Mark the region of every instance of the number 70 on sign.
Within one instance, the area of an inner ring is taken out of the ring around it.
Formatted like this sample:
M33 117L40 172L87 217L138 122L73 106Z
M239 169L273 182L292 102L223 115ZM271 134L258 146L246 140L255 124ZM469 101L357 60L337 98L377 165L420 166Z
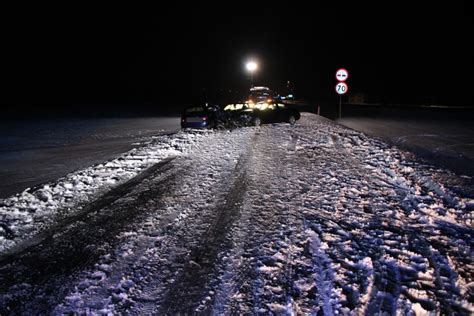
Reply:
M341 95L347 93L348 89L348 85L344 82L338 82L335 88L336 92Z

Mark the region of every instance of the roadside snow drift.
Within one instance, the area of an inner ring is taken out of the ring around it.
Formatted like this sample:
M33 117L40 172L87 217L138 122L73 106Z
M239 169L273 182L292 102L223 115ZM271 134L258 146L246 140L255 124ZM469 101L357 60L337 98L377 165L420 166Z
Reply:
M279 124L225 131L184 131L172 136L161 137L112 161L72 174L57 182L4 200L1 209L0 305L0 313L159 314L181 313L244 314L405 314L415 313L470 314L474 312L472 245L473 241L472 216L474 201L463 192L470 179L412 161L395 148L311 114L304 114L297 125Z
M154 137L145 146L134 149L113 160L70 174L54 183L49 183L33 190L28 189L21 193L6 199L0 200L0 253L5 251L42 230L61 219L79 212L86 203L115 187L134 177L140 172L166 158L177 156L192 148L199 138L206 135L206 131L187 134L181 132L171 136L162 136Z

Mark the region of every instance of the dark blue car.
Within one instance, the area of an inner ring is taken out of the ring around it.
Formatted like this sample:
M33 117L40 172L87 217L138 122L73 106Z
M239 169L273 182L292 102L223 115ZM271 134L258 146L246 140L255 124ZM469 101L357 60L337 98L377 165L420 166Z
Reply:
M181 128L212 128L216 127L216 117L215 113L211 107L205 106L193 106L195 107L190 107L184 110L181 117Z

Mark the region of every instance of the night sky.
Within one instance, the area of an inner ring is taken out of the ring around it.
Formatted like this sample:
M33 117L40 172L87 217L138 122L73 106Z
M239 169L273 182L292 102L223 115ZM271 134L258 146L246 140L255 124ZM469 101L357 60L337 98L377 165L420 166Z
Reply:
M472 105L472 12L463 1L447 1L444 5L427 2L392 2L380 1L375 4L340 3L332 5L296 6L291 2L262 5L228 2L220 6L177 3L170 7L162 5L148 8L112 7L37 7L4 9L1 25L2 56L0 73L2 85L0 99L1 105L18 105L36 107L42 105L65 106L75 104L90 106L97 104L146 104L166 108L224 96L231 99L249 88L250 82L244 68L245 59L254 57L261 66L255 77L255 84L268 86L278 91L290 80L298 97L318 101L335 101L335 71L342 66L350 71L349 86L352 92L366 92L371 101L418 104Z

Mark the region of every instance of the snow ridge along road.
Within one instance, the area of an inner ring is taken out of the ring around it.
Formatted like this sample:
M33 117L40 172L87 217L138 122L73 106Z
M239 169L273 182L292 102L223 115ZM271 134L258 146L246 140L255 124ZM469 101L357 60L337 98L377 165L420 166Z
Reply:
M149 167L167 158L183 154L192 148L199 138L205 136L207 132L189 134L179 133L172 136L162 136L152 137L151 141L145 142L142 147L135 148L112 160L70 174L53 183L49 183L33 189L28 189L21 193L2 200L0 198L0 254L11 251L15 252L24 247L21 243L25 240L41 231L45 230L51 225L78 212L90 202L108 191L112 188L122 184Z
M107 195L109 188L90 189L86 199L61 201L55 209L49 204L36 208L43 210L42 224L37 228L34 215L25 230L21 216L14 221L7 214L22 212L22 196L3 202L2 216L6 250L0 264L0 313L93 313L169 314L180 313L228 314L287 313L360 314L426 312L469 315L473 313L472 213L474 202L465 187L471 180L409 160L404 153L381 142L311 114L304 114L296 126L279 124L228 131L180 132L144 146L129 178L118 178L119 186ZM39 243L34 241L39 232L48 236ZM64 207L68 209L61 218L54 213ZM140 176L127 185L126 181L143 171ZM24 230L29 238L18 238ZM58 188L64 179L49 188ZM34 197L38 192L26 192Z

